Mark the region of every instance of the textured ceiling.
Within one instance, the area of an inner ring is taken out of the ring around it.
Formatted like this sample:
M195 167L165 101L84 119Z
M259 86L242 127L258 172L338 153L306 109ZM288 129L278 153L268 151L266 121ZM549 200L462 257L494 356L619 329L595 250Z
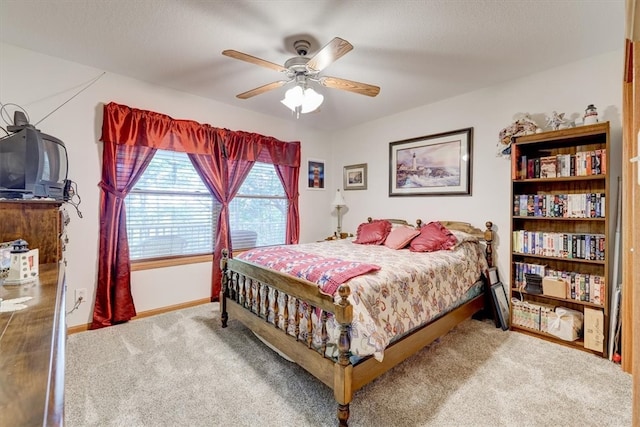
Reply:
M279 64L294 56L292 41L302 34L312 42L310 55L337 35L354 44L354 50L329 66L322 74L381 86L381 93L375 98L323 87L315 88L326 97L320 111L301 116L298 124L322 130L340 129L605 52L622 49L624 45L624 0L541 0L307 1L100 0L0 0L0 41L141 80L288 120L297 120L279 102L288 86L245 100L236 99L235 94L281 79L279 72L222 56L221 50L233 49Z

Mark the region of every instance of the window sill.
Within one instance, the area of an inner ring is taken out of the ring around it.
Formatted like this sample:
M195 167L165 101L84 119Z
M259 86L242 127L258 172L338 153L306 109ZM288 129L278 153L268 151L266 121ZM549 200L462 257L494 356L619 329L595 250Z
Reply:
M147 260L135 261L131 263L131 271L138 271L184 265L208 262L212 262L213 254L202 254L204 255L199 255L176 257ZM234 257L235 256L250 249L238 249L233 252Z
M205 254L203 255L199 255L167 258L150 260L135 261L131 263L131 271L137 271L160 268L206 262L212 262L212 254Z

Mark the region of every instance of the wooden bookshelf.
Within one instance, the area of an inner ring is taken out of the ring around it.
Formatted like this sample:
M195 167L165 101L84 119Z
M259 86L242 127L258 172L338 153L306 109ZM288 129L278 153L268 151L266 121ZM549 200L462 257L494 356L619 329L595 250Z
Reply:
M527 325L523 324L522 307L511 302L511 329L571 347L606 356L608 337L610 286L609 263L612 245L610 237L609 158L609 122L517 137L512 145L511 264L511 298L526 302ZM586 308L595 310L604 317L601 324L584 324L578 340L567 341L547 332L541 313L536 325L536 305L563 307L584 313ZM541 276L555 275L565 280L567 291L566 298L535 293L534 289L526 288L525 272L533 270ZM585 331L589 336L589 344L585 345ZM592 344L595 336L597 345Z

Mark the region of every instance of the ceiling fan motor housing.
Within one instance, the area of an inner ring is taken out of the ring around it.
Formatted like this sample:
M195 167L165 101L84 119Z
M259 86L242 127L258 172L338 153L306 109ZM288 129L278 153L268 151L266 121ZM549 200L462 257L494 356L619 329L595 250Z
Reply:
M298 55L302 56L306 56L308 53L310 49L310 42L309 42L305 40L299 40L294 42L294 48Z
M291 58L285 62L284 67L296 74L302 73L306 73L309 71L305 65L309 62L309 58L299 56Z

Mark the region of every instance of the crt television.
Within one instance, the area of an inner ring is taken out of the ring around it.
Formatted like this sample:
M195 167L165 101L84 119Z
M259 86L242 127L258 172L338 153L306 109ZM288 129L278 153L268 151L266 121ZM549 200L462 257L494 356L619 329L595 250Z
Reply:
M67 182L68 166L68 159L64 142L54 137L43 133L27 123L21 122L21 125L8 127L10 134L0 139L0 197L9 198L26 198L39 197L52 198L56 200L65 200L65 186Z

